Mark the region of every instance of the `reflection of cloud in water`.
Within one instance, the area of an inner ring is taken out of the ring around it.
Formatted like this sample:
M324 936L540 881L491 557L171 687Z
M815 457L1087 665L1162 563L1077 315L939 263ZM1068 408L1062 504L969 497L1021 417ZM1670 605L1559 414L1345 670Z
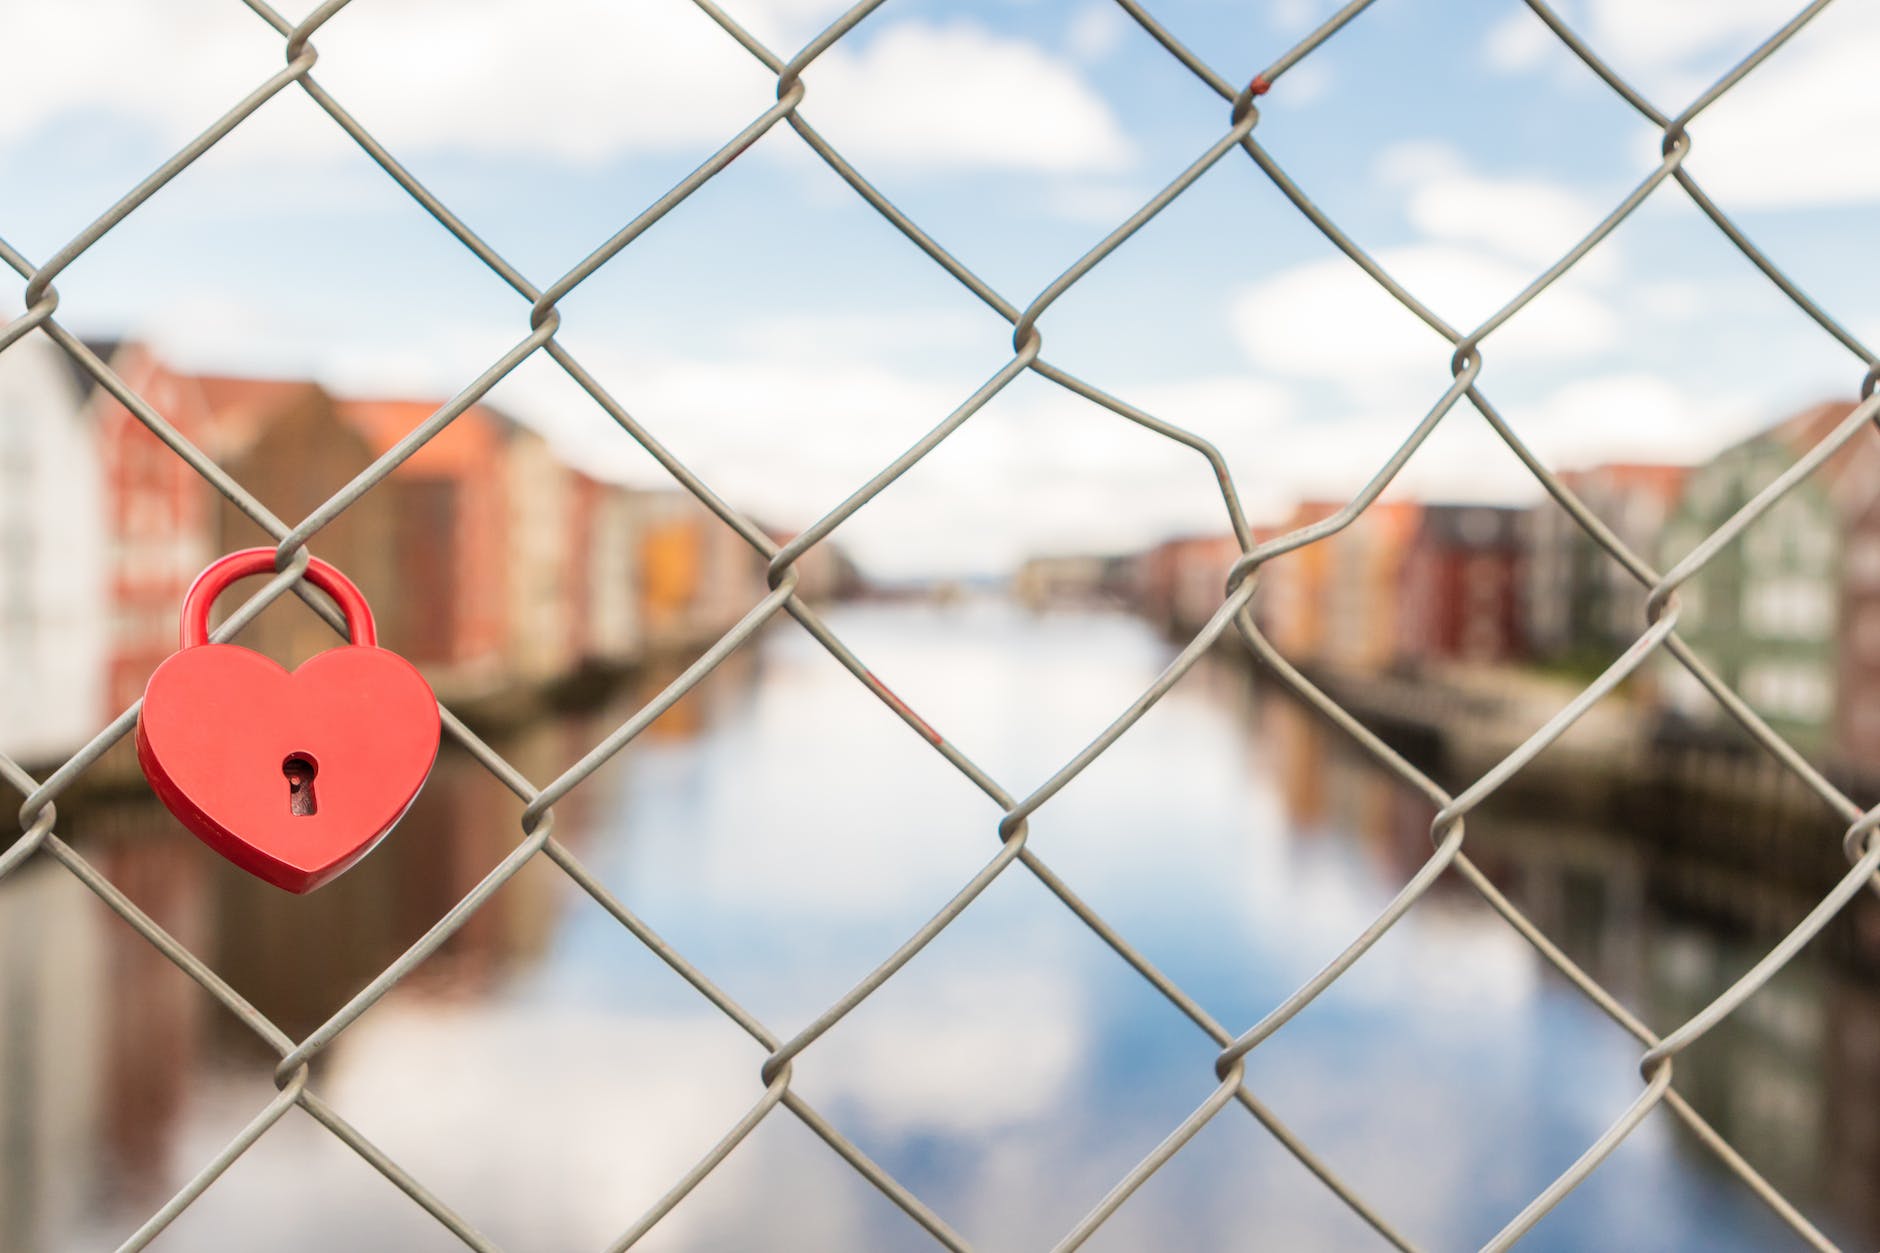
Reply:
M1537 954L1517 932L1483 909L1460 910L1449 903L1425 899L1400 922L1401 935L1392 934L1371 951L1336 986L1346 1005L1409 1010L1435 1015L1463 1010L1476 1020L1480 1030L1500 1029L1506 1020L1517 1016L1539 991L1542 971ZM1357 932L1345 931L1343 943Z
M501 1246L545 1250L599 1248L610 1242L689 1169L753 1100L762 1051L727 1024L702 1016L635 1019L578 1009L405 1003L381 1005L341 1038L330 1065L315 1073L315 1088L368 1137ZM293 1111L177 1224L182 1247L299 1249L459 1247L428 1216L310 1118ZM678 1248L703 1216L697 1206L683 1206L661 1225L661 1242ZM184 1133L178 1155L204 1161L219 1146L213 1138Z
M879 1134L902 1136L986 1134L1015 1123L1035 1120L1070 1099L1066 1089L1078 1071L1092 1031L1082 1004L1084 989L1068 972L1038 969L1001 970L988 965L950 970L921 982L921 996L867 1005L812 1047L801 1063L807 1091L831 1094L831 1108L852 1107ZM1022 1037L1009 1025L1022 1020Z
M686 1172L757 1098L763 1050L715 1014L645 1016L525 1004L489 1006L398 1000L379 1007L343 1037L315 1088L387 1153L502 1245L532 1249L595 1248L614 1238ZM1037 973L951 975L917 1003L859 1017L812 1048L799 1065L799 1086L845 1129L898 1139L983 1137L1062 1106L1086 1026L1076 1008L1076 988ZM416 1208L400 1193L375 1179L323 1130L296 1113L283 1121L189 1219L190 1229L221 1247L243 1247L238 1233L269 1233L268 1247L293 1249L274 1235L303 1229L310 1249L357 1237L361 1247L384 1247L381 1224ZM698 1247L710 1230L749 1232L769 1206L789 1216L789 1248L860 1248L858 1223L873 1207L856 1208L839 1159L781 1108L734 1155L740 1162L665 1219L649 1247ZM1028 1031L1019 1050L1005 1024L1022 1007L1050 1032ZM184 1133L182 1157L204 1160L216 1150L213 1136ZM219 1135L227 1117L210 1119Z

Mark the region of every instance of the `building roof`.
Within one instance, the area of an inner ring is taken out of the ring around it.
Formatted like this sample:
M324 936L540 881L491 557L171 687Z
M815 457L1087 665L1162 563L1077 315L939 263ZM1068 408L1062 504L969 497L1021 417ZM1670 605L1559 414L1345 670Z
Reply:
M1609 484L1629 490L1647 492L1669 502L1677 497L1692 468L1683 465L1621 462L1602 464L1564 476L1571 485L1586 483Z
M316 384L307 380L214 375L198 375L189 380L195 387L214 425L218 451L225 452L239 449L256 439L268 421L307 396L325 400L327 394Z
M491 406L477 404L469 407L414 453L405 464L415 473L454 474L473 469L497 454L516 423ZM444 406L445 400L411 399L353 399L342 400L338 406L339 416L362 432L377 458Z
M1853 401L1838 400L1821 402L1799 412L1744 442L1773 441L1787 447L1798 459L1828 436L1856 407Z
M1880 490L1880 436L1859 434L1834 451L1811 477L1839 508L1858 510L1866 506ZM1778 447L1791 460L1798 460L1825 440L1856 409L1855 401L1841 400L1820 402L1734 446L1730 451L1761 445Z

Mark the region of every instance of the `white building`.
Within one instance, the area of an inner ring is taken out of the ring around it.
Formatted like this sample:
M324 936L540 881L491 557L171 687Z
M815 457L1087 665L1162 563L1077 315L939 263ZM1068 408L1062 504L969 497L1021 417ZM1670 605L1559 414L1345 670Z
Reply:
M0 353L0 750L19 763L49 763L76 749L100 729L108 626L103 479L96 443L83 407L88 386L66 354L43 335L31 334Z

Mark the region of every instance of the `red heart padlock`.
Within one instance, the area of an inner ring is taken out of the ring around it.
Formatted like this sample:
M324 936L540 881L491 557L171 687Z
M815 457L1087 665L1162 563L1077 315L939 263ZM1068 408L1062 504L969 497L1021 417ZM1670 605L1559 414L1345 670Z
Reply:
M347 620L351 643L318 654L293 671L250 649L207 641L209 610L219 593L238 578L274 571L275 550L260 547L229 554L209 566L188 589L182 609L181 650L159 665L148 682L136 731L137 756L148 782L170 812L213 849L256 876L291 892L305 893L334 878L368 852L404 815L429 775L439 747L440 714L428 683L407 660L376 645L376 626L359 588L328 563L311 558L305 578L334 598Z

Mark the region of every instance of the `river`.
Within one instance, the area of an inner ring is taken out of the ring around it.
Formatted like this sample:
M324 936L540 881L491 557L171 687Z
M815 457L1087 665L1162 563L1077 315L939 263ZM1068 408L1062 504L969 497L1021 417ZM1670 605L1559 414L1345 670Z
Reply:
M601 1249L681 1176L757 1099L764 1051L543 859L535 859L431 960L336 1040L310 1085L374 1142L505 1249ZM788 620L781 620L557 808L558 834L653 928L782 1038L801 1028L914 931L997 851L998 810ZM1216 1048L1019 865L1014 865L931 946L796 1061L792 1087L982 1251L1047 1249L1208 1094ZM1029 845L1110 922L1231 1030L1255 1023L1362 928L1428 854L1428 807L1360 762L1288 699L1256 688L1240 665L1211 658L1033 819ZM1446 880L1347 975L1249 1058L1249 1087L1421 1247L1475 1249L1580 1154L1639 1092L1638 1048L1460 883ZM270 1100L273 1056L63 870L42 857L0 885L0 1249L111 1248ZM144 908L296 1037L314 1028L483 876L519 838L519 802L449 748L416 808L380 849L328 889L293 899L224 866L146 799L79 804L60 828ZM1677 1063L1680 1089L1831 1236L1852 1248L1880 1245L1880 994L1809 953ZM1047 778L1153 678L1173 649L1125 616L1045 614L971 603L843 608L831 620L879 676L1016 795ZM1654 1026L1669 1028L1745 970L1770 939L1665 914L1636 840L1531 816L1471 828L1484 867L1573 955ZM159 1250L423 1250L461 1247L415 1205L302 1111L292 1110L156 1243ZM1329 1250L1384 1246L1241 1108L1231 1104L1086 1246L1102 1250ZM938 1247L785 1109L779 1109L639 1247L694 1250L911 1250ZM1794 1238L1661 1108L1522 1245L1537 1250L1788 1249ZM647 682L603 708L505 734L497 745L532 778L551 779L647 696Z

